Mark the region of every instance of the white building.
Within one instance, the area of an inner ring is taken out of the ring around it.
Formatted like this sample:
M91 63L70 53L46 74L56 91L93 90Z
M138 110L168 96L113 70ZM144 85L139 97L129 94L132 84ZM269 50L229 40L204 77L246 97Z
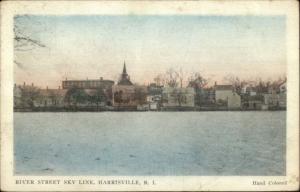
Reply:
M149 105L149 109L152 110L158 110L160 101L161 101L161 95L147 95L147 102Z
M285 93L287 89L286 86L286 81L282 83L281 83L279 87L280 93Z
M233 91L233 86L231 85L215 85L215 99L217 103L222 103L226 105L227 105L228 109L239 109L241 106L241 97L237 93Z
M15 84L13 93L14 99L14 107L20 107L22 103L22 91L20 86L18 86Z
M278 93L278 94L276 93L264 94L264 104L268 106L268 108L277 107L286 108L286 93L282 92L284 93Z

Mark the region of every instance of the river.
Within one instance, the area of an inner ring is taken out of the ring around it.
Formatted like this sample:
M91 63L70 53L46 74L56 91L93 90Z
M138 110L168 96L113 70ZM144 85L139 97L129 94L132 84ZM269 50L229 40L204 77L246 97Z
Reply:
M190 175L206 176L215 175L229 176L236 175L285 175L286 111L275 111L225 112L82 112L68 113L64 112L54 113L49 112L35 113L14 113L14 175L21 175L145 175L159 175L163 176Z

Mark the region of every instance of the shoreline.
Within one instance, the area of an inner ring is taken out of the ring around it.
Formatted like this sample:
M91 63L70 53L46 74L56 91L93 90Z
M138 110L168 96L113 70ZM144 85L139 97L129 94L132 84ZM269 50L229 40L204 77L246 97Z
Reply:
M277 108L265 110L259 109L223 109L225 108L217 109L206 109L208 108L202 109L171 109L151 110L147 110L127 109L101 109L81 108L74 109L60 108L37 108L33 109L27 108L21 108L23 109L17 108L19 109L14 109L13 112L200 112L219 111L224 111L222 112L229 111L238 111L242 112L251 111L286 111L286 109L284 108Z

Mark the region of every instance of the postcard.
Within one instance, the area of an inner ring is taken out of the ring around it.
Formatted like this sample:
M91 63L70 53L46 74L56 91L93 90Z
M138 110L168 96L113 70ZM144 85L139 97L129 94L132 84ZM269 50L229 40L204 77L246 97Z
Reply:
M295 1L3 1L1 5L1 190L6 191L220 191L283 191L299 189L299 3Z

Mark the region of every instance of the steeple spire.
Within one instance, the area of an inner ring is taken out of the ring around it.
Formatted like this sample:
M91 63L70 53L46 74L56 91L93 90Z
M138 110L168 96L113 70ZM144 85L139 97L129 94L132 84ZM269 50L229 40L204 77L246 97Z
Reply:
M123 73L123 74L127 74L126 69L126 65L124 60Z
M118 83L118 85L132 85L132 81L131 83L130 78L127 73L126 68L126 64L124 60L123 71L121 75L121 77Z

